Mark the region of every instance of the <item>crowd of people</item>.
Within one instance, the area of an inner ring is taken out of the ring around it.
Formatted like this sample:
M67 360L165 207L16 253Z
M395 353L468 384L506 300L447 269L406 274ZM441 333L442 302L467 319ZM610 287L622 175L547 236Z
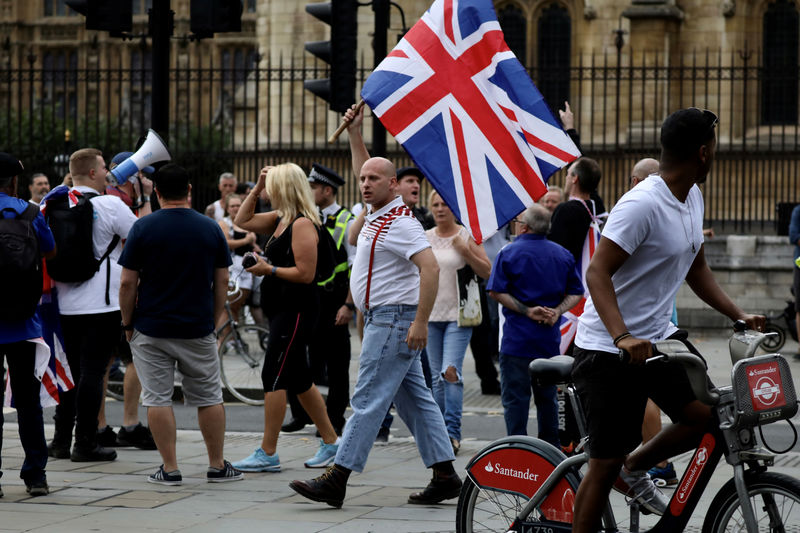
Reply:
M50 190L46 175L32 175L29 190L34 207L15 197L23 165L9 154L0 154L0 208L15 214L1 219L33 227L38 265L48 265L42 284L58 296L58 324L71 382L61 390L52 443L46 445L34 361L43 324L39 316L0 315L0 352L8 363L26 458L20 473L32 495L47 495L46 456L80 462L115 460L114 446L130 445L159 451L163 462L146 481L166 485L181 485L172 397L176 372L180 373L186 405L195 406L208 454L208 482L237 481L247 472L279 472L278 435L314 423L320 440L316 454L303 464L326 471L314 479L291 481L290 488L308 499L342 507L350 473L364 470L371 447L388 440L393 408L412 433L425 467L433 470L429 485L408 497L409 504L433 504L459 496L462 481L452 465L462 441L463 361L470 344L483 393L501 395L507 435L527 435L531 395L537 410L536 436L560 449L556 389L531 382L529 361L568 352L575 356L574 376L588 417L590 463L576 499L575 531L590 531L599 520L605 495L615 485L654 513L663 513L666 502L649 474L674 482L667 457L691 445L709 417L708 408L695 400L682 370L668 364L642 366L652 341L673 337L689 344L674 315L676 291L684 279L712 308L759 329L765 318L742 312L716 284L703 256L703 199L699 189L714 159L716 116L693 108L671 114L662 126L660 159L643 159L632 168L630 189L608 214L598 192L602 169L595 160L582 156L567 168L563 189L555 186L483 244L476 243L435 189L420 206L422 171L370 155L361 136L363 113L355 107L346 113L354 176L358 177L362 201L350 210L338 204L337 193L346 180L335 171L316 162L308 173L292 162L263 168L255 183L241 184L231 172L218 177L219 198L201 214L191 209L189 174L174 163L128 176L110 175L102 153L87 147L70 156L71 184ZM225 421L216 332L221 323L230 280L241 290L230 311L238 317L246 305L256 322L268 323L270 333L261 375L264 395L264 430L261 444L250 456L231 463L224 456ZM92 270L81 280L64 274L69 249L63 246L63 206L89 206ZM118 433L108 426L103 409L104 381L118 358L125 367L125 413ZM355 320L362 338L357 383L349 394L350 326ZM568 133L579 143L568 105L561 115ZM660 406L676 423L660 432ZM148 428L137 419L139 397L147 410ZM616 350L627 350L636 364L622 364ZM110 164L120 165L130 152L117 154ZM161 208L152 212L151 196Z

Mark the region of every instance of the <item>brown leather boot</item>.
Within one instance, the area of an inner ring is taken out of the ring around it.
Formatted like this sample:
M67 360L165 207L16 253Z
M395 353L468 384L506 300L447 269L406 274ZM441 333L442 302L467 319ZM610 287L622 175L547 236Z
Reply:
M350 471L335 464L331 464L321 476L307 481L295 480L288 485L299 494L313 501L322 502L336 508L342 507L346 491L346 486Z
M408 499L408 503L413 504L436 504L448 499L455 498L459 496L462 484L461 480L457 474L444 474L434 470L432 479L425 489L421 492L411 494Z

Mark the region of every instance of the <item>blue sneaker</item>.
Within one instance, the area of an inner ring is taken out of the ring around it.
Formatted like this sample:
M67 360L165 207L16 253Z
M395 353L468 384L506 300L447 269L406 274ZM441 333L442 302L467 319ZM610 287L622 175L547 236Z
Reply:
M338 438L336 443L330 444L325 444L320 438L320 445L314 457L306 461L304 464L306 468L323 468L332 463L338 450Z
M280 472L281 468L278 454L268 455L259 446L251 455L244 459L231 464L236 469L245 472Z
M656 466L649 470L648 473L658 487L663 487L677 484L678 480L677 475L672 462L668 462L664 468Z

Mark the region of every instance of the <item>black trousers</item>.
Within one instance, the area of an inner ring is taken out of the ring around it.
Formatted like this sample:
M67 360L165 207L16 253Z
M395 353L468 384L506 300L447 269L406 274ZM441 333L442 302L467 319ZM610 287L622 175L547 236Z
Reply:
M61 395L61 401L56 408L54 419L57 439L63 443L69 443L74 425L76 445L83 448L92 448L96 445L97 419L103 396L103 378L111 356L120 338L121 315L119 311L107 313L83 315L60 315L66 355L75 384L74 388Z
M344 413L349 403L349 387L350 343L349 324L339 326L335 325L336 314L346 299L346 292L339 291L329 292L321 291L320 300L320 312L316 327L308 345L308 351L312 375L316 384L324 384L326 380L329 390L326 402L327 414L334 428L340 433L345 423ZM289 401L293 418L306 423L311 421L294 395L289 395Z
M19 476L29 485L45 479L45 469L48 459L40 397L41 383L34 375L36 344L25 341L0 345L0 377L4 374L3 356L7 362L14 405L17 411L18 430L25 457ZM2 450L2 442L4 418L0 409L0 450ZM3 403L4 391L3 382L0 378L0 405ZM3 463L0 458L0 468Z

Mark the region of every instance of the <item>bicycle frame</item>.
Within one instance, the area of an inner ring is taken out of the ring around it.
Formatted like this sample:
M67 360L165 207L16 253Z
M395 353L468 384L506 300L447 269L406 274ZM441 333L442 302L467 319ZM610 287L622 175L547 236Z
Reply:
M649 531L654 533L682 531L688 523L718 464L726 449L725 437L719 427L719 420L715 417L716 426L703 436L669 503L668 510ZM558 501L564 499L568 485L559 486L570 474L579 477L578 470L589 460L587 452L560 460L538 487L527 503L520 511L508 530L520 533L540 533L544 531L555 533L571 532L571 526L554 522L548 522L545 530L542 523L526 523L524 518L536 509L547 509L547 513L553 514L564 513L566 509L558 508ZM467 468L468 475L479 487L484 486L482 480L472 472L474 466L478 472L488 463L500 464L505 457L499 454L503 449L496 446L477 455ZM555 459L560 452L545 442L529 437L508 437L493 444L498 445L505 443L519 445L528 442L532 453ZM603 531L618 531L617 524L609 502L602 518ZM528 463L527 476L531 478L541 475L542 465ZM516 487L507 490L528 496L524 488ZM506 448L506 458L509 451L520 448ZM571 521L571 511L564 517ZM533 483L539 483L538 477Z

